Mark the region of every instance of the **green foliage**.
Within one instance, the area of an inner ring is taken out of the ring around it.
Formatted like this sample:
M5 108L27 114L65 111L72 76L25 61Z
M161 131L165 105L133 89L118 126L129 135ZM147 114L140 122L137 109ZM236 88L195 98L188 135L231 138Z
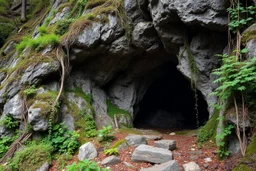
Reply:
M217 119L219 114L219 110L217 109L215 109L213 113L211 118L208 120L206 124L199 129L197 142L200 143L202 143L209 140L209 139L213 138L216 133L216 130L218 125L218 121Z
M72 9L71 14L70 12L70 17L75 18L77 18L81 16L85 7L85 6L87 2L87 0L77 0L76 3Z
M23 91L26 96L30 96L36 93L37 89L35 86L36 85L33 85Z
M114 118L114 115L117 114L117 115L120 114L126 114L130 116L131 114L129 112L122 109L118 108L119 107L109 101L108 99L107 102L107 109L108 115L112 118Z
M96 162L87 160L82 160L84 161L81 161L78 163L75 162L70 165L69 165L66 167L66 171L110 171L109 169L101 168L98 166Z
M48 33L47 28L47 27L43 25L41 26L37 29L40 34L40 35L44 35Z
M50 142L54 149L54 151L56 151L60 153L64 153L73 154L80 144L79 139L80 135L78 134L74 131L70 131L62 124L56 124L53 128L52 133L53 134L49 135L48 140Z
M14 129L18 128L19 124L19 122L15 120L12 116L12 115L7 114L0 122L0 127L1 125L4 126L9 129Z
M109 148L111 149L106 149L104 150L104 154L111 156L112 155L118 155L119 153L117 148Z
M59 20L56 25L56 27L55 34L58 35L62 36L63 35L67 32L69 27L72 22L74 22L74 20L72 17L71 19L67 19Z
M219 148L217 152L218 152L218 155L220 159L222 159L229 156L230 154L230 153L226 148L226 137L232 133L231 130L234 129L234 126L230 124L227 125L223 128L225 129L221 129L222 131L221 133L216 135L216 139L219 140Z
M102 129L98 131L98 137L100 142L112 141L114 138L112 130L112 126L107 126L106 128L104 125Z
M0 158L2 158L9 148L9 147L14 140L13 138L5 136L1 136L0 139Z
M87 114L87 116L86 114L84 118L85 122L84 128L85 130L85 135L87 138L96 137L98 135L97 130L96 123L92 116L92 115Z
M46 47L46 46L51 45L55 46L59 44L60 40L59 36L58 36L54 34L44 34L46 35L41 35L33 39L31 39L27 37L23 37L23 39L20 43L16 45L16 49L18 52L22 52L26 47L34 49L34 50L38 51Z
M0 171L6 171L5 167L1 164L0 165Z
M25 171L23 170L30 171L34 171L39 168L46 162L51 163L51 159L52 147L48 142L48 144L44 142L45 143L36 144L38 143L33 143L29 145L24 149L16 152L14 157L8 162L8 166L11 171Z
M244 7L243 4L240 3L235 6L236 7L231 7L227 9L228 13L229 13L230 17L229 29L234 33L235 33L239 30L241 30L248 27L255 22L256 6L256 5Z
M230 55L225 54L223 55L217 55L221 57L222 57L222 66L219 68L214 70L213 74L214 74L220 77L214 81L214 83L218 83L221 85L211 94L218 96L221 100L225 100L232 96L233 95L238 92L254 92L255 90L256 76L256 57L240 62L236 56L234 55L228 56ZM242 50L242 52L246 52L246 50Z
M63 155L58 155L57 158L57 170L64 170L66 165L68 164L68 160L69 162L72 158L72 155L68 154L61 154Z

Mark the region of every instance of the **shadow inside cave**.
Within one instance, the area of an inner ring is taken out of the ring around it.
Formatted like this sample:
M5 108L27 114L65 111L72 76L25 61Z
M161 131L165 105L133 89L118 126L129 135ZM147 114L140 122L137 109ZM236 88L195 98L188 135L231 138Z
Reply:
M167 130L174 131L190 129L197 129L197 120L200 126L204 125L209 118L209 114L207 108L207 104L202 95L200 91L194 91L191 87L190 81L185 78L177 69L175 63L168 63L159 68L160 72L154 81L148 88L143 98L139 104L138 103L139 110L136 114L134 120L134 127L138 128L151 129ZM196 102L195 94L197 97L197 111L195 106Z

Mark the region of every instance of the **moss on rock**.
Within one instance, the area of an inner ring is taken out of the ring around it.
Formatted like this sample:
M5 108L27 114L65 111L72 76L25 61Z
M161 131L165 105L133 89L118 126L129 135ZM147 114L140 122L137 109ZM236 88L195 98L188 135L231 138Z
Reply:
M219 115L219 110L215 109L212 116L211 117L205 125L199 129L198 134L198 143L202 143L209 140L209 139L214 138L216 134L216 130L218 125L218 121L217 119Z

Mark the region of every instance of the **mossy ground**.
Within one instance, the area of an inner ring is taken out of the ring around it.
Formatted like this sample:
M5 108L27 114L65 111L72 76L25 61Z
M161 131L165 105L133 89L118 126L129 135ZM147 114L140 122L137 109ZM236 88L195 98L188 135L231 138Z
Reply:
M46 162L51 163L51 160L52 146L44 143L36 144L37 143L29 145L22 150L17 152L13 158L9 161L8 166L9 166L11 170L24 171L34 171L39 168Z

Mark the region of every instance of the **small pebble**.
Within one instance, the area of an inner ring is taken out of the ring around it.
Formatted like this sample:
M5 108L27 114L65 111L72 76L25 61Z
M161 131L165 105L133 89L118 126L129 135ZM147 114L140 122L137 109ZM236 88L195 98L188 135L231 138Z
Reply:
M177 133L173 132L168 135L177 135L175 134Z
M204 161L207 162L212 162L212 159L208 157L209 158L204 158Z

